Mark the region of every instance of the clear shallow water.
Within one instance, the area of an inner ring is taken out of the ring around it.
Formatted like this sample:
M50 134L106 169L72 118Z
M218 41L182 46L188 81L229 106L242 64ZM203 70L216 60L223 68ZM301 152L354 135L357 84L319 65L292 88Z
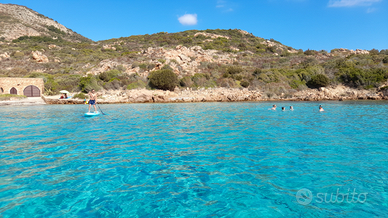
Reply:
M86 105L69 106L0 107L0 214L5 217L209 217L302 217L365 217L388 216L388 145L387 102L361 102L275 102L279 107L293 105L294 111L268 111L273 102L256 103L143 104L101 105L102 110L109 115L90 118L82 117L86 110ZM335 203L319 202L319 193L328 193L327 200L338 192L349 196L346 201L340 196ZM305 205L306 199L299 201L296 197L298 190L305 188L312 192L311 202ZM360 193L367 193L365 202L363 195L357 204L351 201L354 188L358 194L352 197L355 202ZM325 113L316 112L319 104L324 104Z

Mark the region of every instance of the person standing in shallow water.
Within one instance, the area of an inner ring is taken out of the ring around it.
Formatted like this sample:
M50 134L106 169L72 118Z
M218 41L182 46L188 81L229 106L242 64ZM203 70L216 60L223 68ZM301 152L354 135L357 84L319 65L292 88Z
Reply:
M276 105L272 105L274 106L270 109L268 110L276 110Z
M290 110L293 111L294 110L292 105L291 107L290 105Z
M96 94L94 89L92 89L90 93L89 91L90 100L89 101L89 109L88 113L90 113L91 105L93 105L95 110L95 114L97 111L97 109L95 103L96 105L97 98L97 94Z
M282 107L282 111L285 111L285 107Z
M321 104L319 107L319 112L323 112L324 110Z

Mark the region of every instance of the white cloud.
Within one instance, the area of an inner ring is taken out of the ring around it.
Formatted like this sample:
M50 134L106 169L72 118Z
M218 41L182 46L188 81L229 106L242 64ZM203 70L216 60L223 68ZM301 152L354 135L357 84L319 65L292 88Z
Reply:
M236 4L230 1L227 2L226 0L217 0L216 8L217 8L223 12L231 12L235 10L232 8L236 6Z
M366 12L369 13L375 12L377 9L375 8L368 8Z
M383 0L330 0L328 6L331 7L344 7L361 6L369 6L373 4L374 3L380 2Z
M186 14L178 18L179 22L183 25L196 25L198 21L197 20L197 14Z
M217 3L216 8L220 8L225 7L225 3L227 3L223 0L217 0Z

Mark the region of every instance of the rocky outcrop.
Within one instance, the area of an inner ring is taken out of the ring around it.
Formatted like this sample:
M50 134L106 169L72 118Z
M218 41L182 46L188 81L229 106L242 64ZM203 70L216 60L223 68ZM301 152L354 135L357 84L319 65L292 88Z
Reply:
M165 59L167 64L171 66L176 74L182 74L193 75L201 71L198 68L202 62L211 62L223 64L227 64L231 63L235 60L236 54L221 54L216 50L203 50L200 46L196 46L188 48L179 44L175 49L166 49L162 47L156 48L151 47L143 51L143 55L149 57L157 57Z
M228 102L251 101L312 101L335 100L339 101L348 100L388 100L388 95L364 90L357 90L342 86L325 88L315 89L310 89L298 92L291 96L284 96L286 95L268 97L262 94L262 92L258 90L222 88L203 88L195 90L189 88L185 89L179 89L177 88L173 91L151 90L144 89L126 90L113 90L105 91L105 90L98 92L100 95L98 102L102 104L135 103L168 103L191 102ZM67 100L45 98L46 104L84 104L84 100L76 99L65 99Z
M189 89L172 91L152 90L141 89L135 90L118 90L114 91L112 90L99 92L100 96L98 102L101 104L128 103L163 103L186 102L222 102L245 101L261 101L261 94L258 90L239 89L213 88L205 89L203 88L199 90L195 90ZM83 104L85 101L78 99L65 99L67 100L57 99L45 98L46 104Z
M293 100L306 101L311 101L332 100L364 100L368 99L373 100L379 100L386 99L382 93L377 93L372 91L364 90L360 90L354 89L340 85L341 86L326 88L322 87L318 89L311 89L305 90L298 92L293 95Z
M216 34L201 32L197 32L199 33L194 34L194 37L196 37L200 35L202 35L206 37L209 37L213 39L219 38L223 38L230 39L230 37Z
M175 91L149 90L144 89L121 91L107 91L102 93L102 97L104 102L116 102L114 101L133 103L142 103L157 102L161 103L182 102L196 102L235 101L255 101L260 100L261 94L258 90L252 91L245 89L238 89L216 88L211 88L207 89L203 88L198 90L186 89L182 90L176 89Z
M10 55L6 52L2 54L0 54L0 59L1 61L4 57L4 60L6 58L10 58Z
M347 56L355 54L357 55L360 54L367 54L371 53L369 51L360 49L352 50L341 48L337 49L333 49L331 53L332 53L332 56L334 56L338 55L347 57Z
M88 74L98 75L100 73L114 69L120 65L125 69L125 73L129 74L136 73L143 77L147 77L151 71L160 69L167 64L173 69L174 73L181 75L193 75L200 72L200 68L201 62L210 62L222 64L229 64L235 61L236 55L234 54L221 54L216 50L203 50L200 46L196 46L188 48L179 44L175 49L166 49L162 47L154 48L150 47L142 52L142 55L154 61L147 62L147 64L151 64L155 67L152 69L141 70L138 66L135 67L130 64L120 63L116 61L108 60L103 60L96 66L91 68L87 73ZM82 68L87 68L91 67L89 63ZM166 61L162 63L158 61L162 59Z
M45 63L49 62L48 57L45 55L41 53L43 52L37 51L32 51L31 53L32 57L36 62L41 63Z
M267 40L260 42L260 43L265 45L269 47L273 47L281 49L286 51L290 53L298 53L298 51L294 49L292 49L286 46L279 43L268 40ZM278 55L276 52L275 55Z

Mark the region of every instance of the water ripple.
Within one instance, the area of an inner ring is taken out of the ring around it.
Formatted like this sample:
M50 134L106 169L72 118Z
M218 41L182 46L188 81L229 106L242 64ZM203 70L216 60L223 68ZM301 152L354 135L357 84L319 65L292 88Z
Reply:
M91 118L84 118L85 105L55 105L28 107L0 107L2 129L0 136L0 214L4 217L157 217L301 217L348 217L387 216L388 182L388 129L386 113L388 106L385 102L369 102L322 102L318 103L292 102L296 111L268 111L273 103L224 103L103 105L103 110L110 115ZM316 194L354 191L368 193L366 203L317 203L316 199L307 205L297 204L296 193L303 187ZM316 113L318 104L324 104L326 113ZM291 102L277 102L286 106Z

